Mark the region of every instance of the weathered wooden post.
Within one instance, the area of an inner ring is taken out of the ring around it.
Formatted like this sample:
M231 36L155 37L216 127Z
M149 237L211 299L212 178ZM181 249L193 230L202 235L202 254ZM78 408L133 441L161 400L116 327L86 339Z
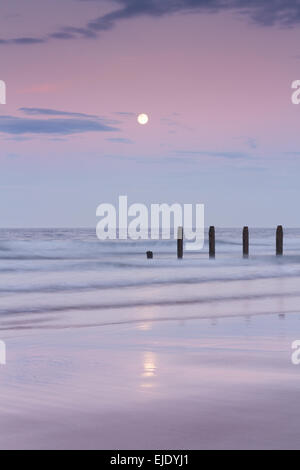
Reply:
M148 259L153 259L153 252L152 251L148 251L146 252L147 258Z
M177 255L178 259L182 259L183 257L183 227L178 227L177 245Z
M276 236L276 255L278 256L282 256L283 254L283 228L281 225L277 227Z
M215 258L215 227L213 226L212 225L209 229L209 257L211 258Z
M249 256L249 230L247 226L246 225L243 229L243 256L244 258L248 258Z

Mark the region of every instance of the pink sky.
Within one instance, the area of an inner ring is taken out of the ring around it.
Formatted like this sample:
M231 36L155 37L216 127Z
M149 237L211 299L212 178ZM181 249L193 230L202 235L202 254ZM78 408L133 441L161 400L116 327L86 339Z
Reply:
M2 196L0 204L1 226L95 226L95 208L102 202L115 202L119 194L126 194L134 202L204 202L206 206L206 222L218 225L274 225L280 223L298 227L294 203L299 194L297 173L299 169L298 162L300 107L291 104L291 82L300 78L299 25L289 29L255 24L234 11L216 14L194 11L190 13L183 12L155 17L144 15L117 22L113 28L102 32L95 39L53 40L30 45L18 44L0 44L1 79L7 81L7 106L0 106L1 169L0 184ZM26 10L22 1L4 1L1 36L5 40L20 37L44 37L66 25L82 27L90 20L118 8L115 2L76 1L28 0ZM18 133L3 131L3 116L25 119L52 120L61 116L24 114L19 108L34 108L93 115L118 130L68 133ZM149 125L142 127L137 124L136 115L141 112L149 113Z

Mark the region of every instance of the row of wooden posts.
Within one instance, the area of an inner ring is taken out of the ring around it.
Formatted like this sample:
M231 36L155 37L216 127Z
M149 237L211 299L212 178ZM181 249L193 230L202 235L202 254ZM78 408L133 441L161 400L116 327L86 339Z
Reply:
M276 256L283 256L283 228L281 225L277 227L276 234ZM215 258L216 252L215 246L216 244L215 229L214 225L209 228L209 258ZM249 256L249 229L246 225L243 229L242 235L243 257L248 258ZM184 239L183 232L183 228L179 226L178 230L177 243L177 255L178 259L183 259L183 243ZM147 259L153 259L153 251L147 251Z

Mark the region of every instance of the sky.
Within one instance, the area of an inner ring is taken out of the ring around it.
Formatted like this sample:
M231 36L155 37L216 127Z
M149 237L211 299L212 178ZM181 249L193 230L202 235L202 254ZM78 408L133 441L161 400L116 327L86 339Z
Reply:
M243 1L239 0L112 0L2 0L0 23L0 77L7 85L7 105L0 105L0 227L96 227L96 207L101 203L117 204L119 195L127 195L129 203L205 203L205 224L227 227L241 226L266 227L281 224L291 227L300 227L300 218L297 203L300 198L300 107L291 103L292 82L300 78L300 5L298 0ZM138 113L148 113L150 122L144 127L137 123Z

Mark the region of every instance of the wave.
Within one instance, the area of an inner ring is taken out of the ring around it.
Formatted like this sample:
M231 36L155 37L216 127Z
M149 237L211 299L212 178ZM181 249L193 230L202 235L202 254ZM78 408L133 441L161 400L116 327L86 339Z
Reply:
M0 331L38 330L58 330L90 328L113 326L131 325L135 325L147 323L152 323L181 321L182 322L186 321L205 320L214 320L214 321L233 318L245 318L249 319L253 317L262 316L282 316L299 313L294 309L284 311L283 315L281 311L266 312L258 311L260 312L246 314L241 312L236 314L213 315L215 316L207 315L194 315L159 317L154 318L152 317L140 319L131 319L111 321L105 321L85 323L76 324L72 323L44 325L48 320L43 321L42 319L15 323L11 322L8 326L4 326L0 327ZM57 320L58 317L50 318Z
M101 304L89 304L87 303L79 304L38 306L30 308L26 307L6 309L0 309L0 316L5 317L9 315L30 314L42 314L54 312L81 311L85 311L126 309L144 307L159 307L182 306L206 304L231 302L234 301L256 300L265 299L291 298L300 299L300 293L286 293L282 294L280 293L260 294L259 293L250 295L244 294L227 296L194 298L173 300L171 299L165 299L146 301L136 301Z
M168 279L152 279L125 281L96 282L92 282L79 284L71 284L67 285L61 284L39 286L35 285L24 287L20 286L6 287L0 287L0 294L8 295L17 293L22 294L44 293L46 294L50 293L77 292L85 292L97 290L106 290L125 289L138 287L165 286L197 285L209 283L211 284L228 283L238 281L270 280L277 279L300 279L300 268L298 273L286 273L283 275L279 273L270 274L256 273L246 275L242 275L239 273L225 277L209 277L203 278L195 277Z

